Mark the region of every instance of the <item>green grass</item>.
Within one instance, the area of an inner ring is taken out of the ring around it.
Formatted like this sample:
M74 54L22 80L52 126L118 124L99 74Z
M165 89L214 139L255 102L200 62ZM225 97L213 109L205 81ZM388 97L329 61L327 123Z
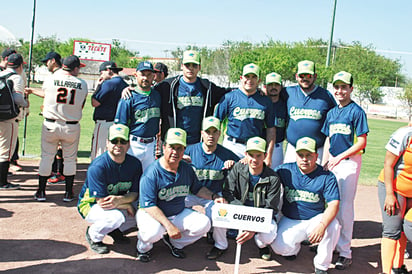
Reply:
M363 156L362 170L360 176L360 184L367 185L372 185L376 184L378 175L383 166L384 157L386 151L385 146L391 134L400 127L406 125L406 122L402 122L394 120L387 120L369 119L368 122L370 130L367 143L366 152ZM41 126L43 121L43 117L38 115L40 112L40 106L42 105L43 99L30 94L30 114L27 120L27 131L25 157L36 158L40 158L41 151L40 147L41 133ZM83 111L83 117L81 121L81 135L79 147L78 158L79 163L89 163L91 142L94 126L94 121L92 120L93 108L90 103L91 96L89 95ZM20 155L21 155L23 144L23 120L19 127L20 149Z

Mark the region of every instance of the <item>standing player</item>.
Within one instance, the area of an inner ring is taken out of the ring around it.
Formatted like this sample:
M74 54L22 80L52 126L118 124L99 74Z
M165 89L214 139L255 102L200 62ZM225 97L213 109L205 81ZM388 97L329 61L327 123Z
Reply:
M12 54L13 54L17 53L15 49L10 48L6 48L2 53L0 64L0 71L2 71L6 69L7 67L8 57Z
M289 117L286 132L286 136L288 143L284 159L284 163L296 161L296 157L295 148L297 140L305 136L315 139L318 147L318 162L320 165L323 155L323 147L326 136L321 131L327 112L331 109L336 106L336 102L330 92L314 84L317 77L314 62L306 60L298 63L298 69L296 75L296 80L299 84L295 86L290 86L286 88L287 108Z
M188 146L185 151L185 158L183 159L190 161L201 184L209 189L216 195L222 196L223 184L229 169L240 159L233 152L218 144L218 142L220 135L220 121L216 117L210 116L204 119L202 123L202 129L201 133L203 142ZM205 209L206 214L211 221L211 209L214 204L213 200L200 198L198 196L190 194L185 198L185 206L189 208L193 207L195 205L202 205ZM221 250L227 249L226 233L220 233L208 233L208 242L214 242L215 247Z
M338 104L339 105L329 111L321 132L327 136L324 148L325 148L323 162L324 168L333 172L337 179L340 193L340 206L337 218L341 225L340 237L336 247L339 254L335 267L336 269L343 270L352 264L351 243L353 231L354 215L354 202L362 160L362 155L367 142L367 133L369 132L366 114L361 107L351 100L351 94L353 90L353 79L352 74L342 71L334 75L333 82L333 86Z
M223 145L241 158L245 157L246 145L246 141L252 137L259 136L266 139L268 146L265 162L271 168L272 157L276 134L274 123L274 118L272 104L270 100L256 91L260 80L259 81L260 68L256 65L252 63L244 66L241 78L241 86L237 89L225 95L220 101L215 113L215 116L221 120L228 119L227 130ZM267 127L266 132L266 136L262 136L266 124Z
M273 106L274 119L274 123L276 130L276 139L272 155L272 167L273 169L282 164L284 155L283 150L283 143L285 139L286 133L285 135L286 128L287 112L286 103L280 95L282 88L282 79L280 74L273 72L266 75L266 84L263 89L266 96L267 96L271 99Z
M128 243L129 239L121 232L136 226L135 219L135 208L133 205L138 197L139 180L142 173L141 165L138 159L126 154L129 147L129 129L123 125L112 125L109 129L109 133L107 143L107 151L93 161L88 168L86 181L81 190L77 207L79 212L84 219L93 224L86 231L86 238L92 250L100 254L109 253L109 247L101 241L107 235L111 236L116 243Z
M193 144L201 141L200 131L203 118L212 115L215 107L223 95L232 89L227 89L218 87L207 79L203 79L197 76L201 69L201 60L199 52L190 50L184 52L181 68L183 72L183 76L178 76L166 79L154 87L158 90L162 98L161 117L161 132L163 141L165 134L170 127L183 128L187 133L187 144Z
M138 64L136 72L137 87L132 91L132 96L128 99L121 99L118 105L115 119L115 123L127 125L130 129L131 144L128 153L136 157L141 161L143 169L144 170L152 163L155 161L155 157L156 135L159 131L160 111L161 99L159 93L150 87L154 77L153 65L147 61L143 61Z
M100 64L99 71L101 75L101 84L93 95L91 102L93 107L95 108L93 116L93 120L95 121L95 128L93 134L92 140L91 159L94 159L106 150L106 142L109 128L113 123L116 113L118 102L121 96L122 90L128 85L118 73L124 68L117 67L116 63L112 61L107 61Z
M63 64L63 68L55 73L43 83L43 89L45 93L43 115L45 119L42 128L42 140L41 144L42 152L39 170L39 187L34 196L37 201L46 201L46 196L45 192L47 180L51 173L51 166L59 143L61 144L63 152L65 181L66 187L63 201L68 202L73 201L73 192L72 188L76 171L76 163L78 147L80 135L80 126L79 122L82 117L82 112L88 91L87 84L85 81L77 77L81 67L85 66L77 56L73 55L64 59Z
M301 248L301 242L308 240L312 243L319 243L317 250L317 254L314 259L315 274L326 274L332 260L333 252L339 237L340 224L335 218L339 208L339 194L338 185L335 177L331 172L323 170L322 166L315 164L318 156L315 139L304 137L297 141L296 146L296 162L284 164L275 169L282 181L284 189L282 212L283 215L278 225L278 234L275 240L271 245L274 252L285 257L289 260L295 259Z
M168 74L168 67L164 64L160 62L159 62L155 64L154 68L155 76L153 82L154 80L154 84L160 83L162 81L166 78L167 78Z

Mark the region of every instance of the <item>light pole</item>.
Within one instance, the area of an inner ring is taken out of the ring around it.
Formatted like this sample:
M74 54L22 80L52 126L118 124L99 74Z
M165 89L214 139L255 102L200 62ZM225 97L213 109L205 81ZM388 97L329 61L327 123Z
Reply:
M338 0L334 0L334 5L332 17L331 29L330 34L330 38L328 46L327 56L326 63L326 68L329 67L330 63L331 47L332 47L333 39L334 26L335 16L337 1Z

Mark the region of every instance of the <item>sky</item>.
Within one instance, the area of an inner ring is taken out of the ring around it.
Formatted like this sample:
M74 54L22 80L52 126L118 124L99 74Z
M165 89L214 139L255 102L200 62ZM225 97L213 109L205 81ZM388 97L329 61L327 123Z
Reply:
M111 43L112 39L117 39L128 48L139 52L140 56L171 57L170 51L179 47L184 48L188 45L206 46L214 48L222 45L226 40L257 43L267 41L271 39L284 42L301 42L311 38L329 41L334 0L258 0L252 1L236 0L159 0L155 1L127 0L110 1L106 0L95 1L79 0L64 1L52 0L36 0L35 38L55 36L62 41L77 37L87 38L96 42ZM365 46L370 45L379 53L389 58L399 60L403 67L403 73L412 79L412 22L411 18L412 0L337 0L333 42L341 41L347 43L358 41ZM13 0L14 12L2 12L0 23L18 38L30 41L33 11L33 0ZM16 17L16 9L20 17Z

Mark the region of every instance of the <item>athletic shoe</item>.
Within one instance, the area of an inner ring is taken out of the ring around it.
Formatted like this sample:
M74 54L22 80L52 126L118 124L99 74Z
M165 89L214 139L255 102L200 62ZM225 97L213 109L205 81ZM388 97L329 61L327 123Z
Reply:
M111 232L107 234L113 239L114 243L119 244L126 244L130 243L130 239L123 234L119 229L116 229Z
M222 250L214 246L213 247L206 255L207 259L210 260L215 260L225 253L226 250Z
M341 256L339 256L335 264L335 269L342 270L343 270L349 267L352 263L352 259Z
M260 258L266 261L270 261L271 259L271 252L269 247L267 246L263 248L259 248L259 254Z
M106 245L102 242L94 242L92 241L88 232L89 231L89 227L87 227L86 234L86 239L89 244L91 249L97 253L100 254L104 254L109 253L110 250L109 249L107 245Z
M179 248L174 247L170 241L169 235L167 234L166 233L163 237L163 242L164 242L166 246L168 246L171 252L172 256L182 259L186 257L185 252L181 249L177 249Z
M213 232L209 231L208 233L207 231L207 243L213 245L215 244L215 241L213 237Z
M137 255L136 260L140 261L145 263L150 261L150 257L151 253L150 251L143 253L142 253L137 250Z
M13 190L20 189L20 185L18 184L7 183L4 185L0 186L0 190Z
M403 265L399 268L392 268L392 273L395 274L407 274L409 273L408 270L407 270L405 265Z
M45 191L37 190L35 194L34 195L34 199L36 199L38 201L46 201L46 196Z
M65 183L65 176L64 176L59 173L58 173L56 174L55 174L47 180L48 184L60 184L58 183L62 184Z
M322 270L315 268L315 274L328 274L328 272L324 270Z
M17 164L10 164L10 165L9 169L15 172L18 172L23 170L23 168Z
M73 198L74 194L71 192L72 193L68 192L65 192L63 200L65 202L70 202L74 200L74 196Z

